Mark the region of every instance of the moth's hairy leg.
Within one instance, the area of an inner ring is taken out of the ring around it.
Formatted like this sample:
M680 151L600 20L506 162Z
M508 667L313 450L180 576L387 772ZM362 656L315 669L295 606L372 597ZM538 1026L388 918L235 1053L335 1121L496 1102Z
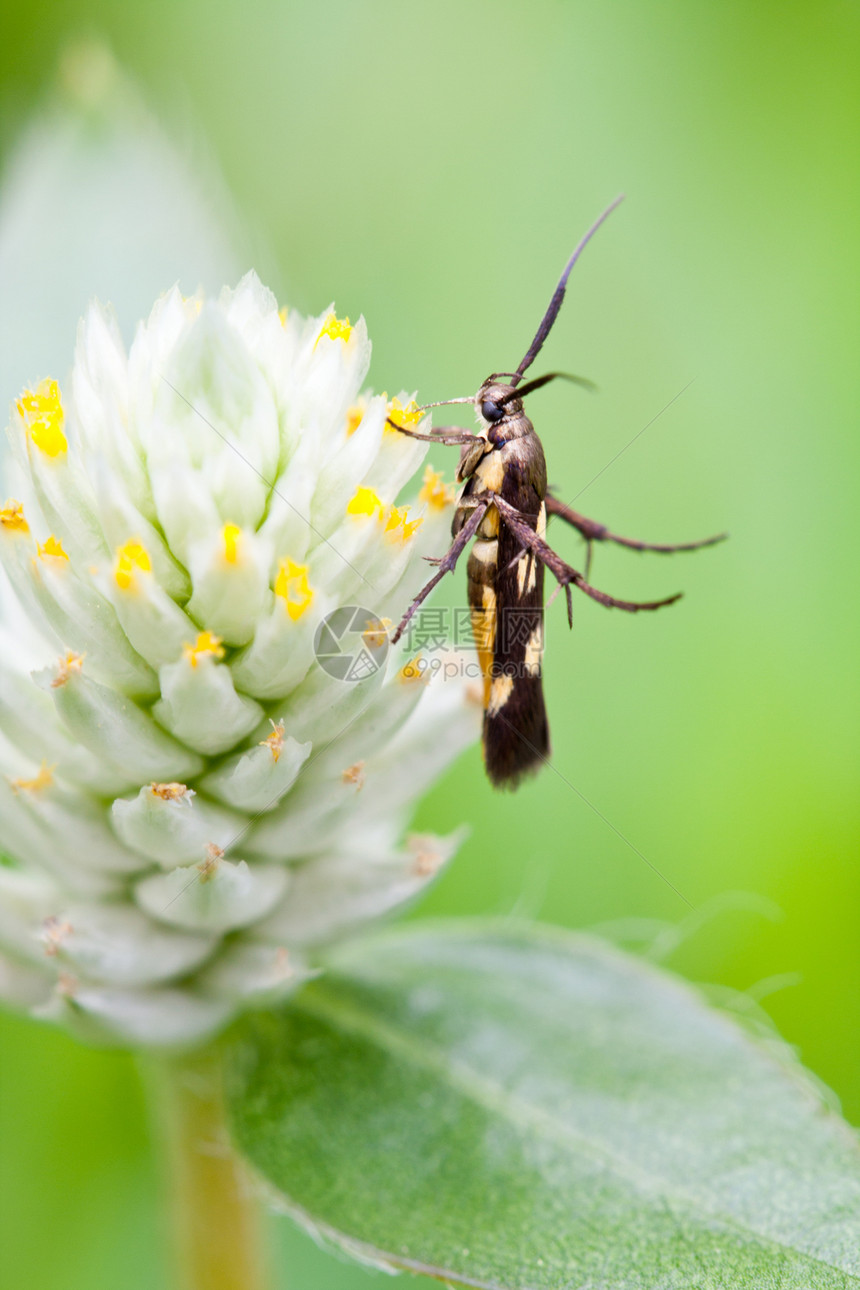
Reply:
M400 433L421 441L431 443L439 443L452 446L461 446L474 443L478 437L455 426L447 427L439 427L429 435L416 432L399 425L390 417L386 417L387 423Z
M392 644L396 644L415 611L446 574L453 571L461 554L478 529L480 523L490 504L490 499L481 499L475 503L472 514L460 530L445 556L430 562L438 564L437 573L419 592L412 602L398 626L392 638Z
M531 550L552 573L565 591L567 602L569 622L572 626L572 607L571 586L575 586L597 602L607 607L614 607L633 612L656 610L680 599L681 592L657 601L637 602L618 599L591 586L582 574L566 563L531 527L529 519L497 495L494 500L503 520L523 545Z
M549 494L545 500L547 516L555 515L562 519L580 532L588 544L590 562L591 544L596 541L608 541L638 551L647 551L666 554L685 551L691 551L714 545L727 539L728 533L723 533L692 542L671 544L662 544L650 543L618 535L612 532L604 525L588 518Z

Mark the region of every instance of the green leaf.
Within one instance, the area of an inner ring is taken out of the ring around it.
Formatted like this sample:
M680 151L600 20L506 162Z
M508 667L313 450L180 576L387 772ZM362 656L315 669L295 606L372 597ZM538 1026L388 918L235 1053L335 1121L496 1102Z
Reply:
M232 1117L240 1146L296 1218L358 1257L472 1286L546 1288L771 1287L775 1289L860 1286L860 1154L854 1137L779 1043L755 1038L680 981L591 937L511 924L462 922L408 927L354 945L284 1010L244 1020L232 1048Z

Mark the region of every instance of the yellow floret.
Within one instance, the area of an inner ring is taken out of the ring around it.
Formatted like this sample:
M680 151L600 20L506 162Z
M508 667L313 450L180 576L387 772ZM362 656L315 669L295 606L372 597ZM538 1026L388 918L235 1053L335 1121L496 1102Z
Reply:
M456 496L456 491L453 486L445 485L442 472L437 472L429 464L425 470L421 489L418 496L418 501L438 509L443 509L454 501Z
M348 437L355 433L363 418L365 409L361 404L355 404L348 408L346 416L346 432Z
M64 549L60 540L53 535L50 535L44 544L37 544L38 555L42 558L47 557L59 558L68 561L69 557L67 553Z
M152 566L151 559L145 547L137 539L128 542L117 550L114 574L117 585L123 590L128 590L134 588L137 572L151 572Z
M391 425L390 421L395 422L396 426L405 429L413 429L421 420L425 414L412 399L405 408L395 396L388 404L387 413L386 429L396 434L395 427Z
M222 659L225 654L221 639L210 631L206 630L200 633L193 644L186 642L183 648L183 656L190 664L195 669L202 658L209 658Z
M223 528L224 556L226 562L232 564L237 563L239 558L239 549L242 532L241 528L237 525L232 523L226 523Z
M10 781L12 787L15 792L24 791L36 792L50 787L54 780L53 771L55 766L50 766L43 760L39 771L35 777L29 779L23 778L15 778Z
M73 674L81 673L85 654L69 651L59 659L57 672L50 684L52 688L59 688L65 685Z
M0 528L5 531L12 532L29 533L29 525L24 515L23 504L11 498L0 511Z
M65 453L68 446L63 429L64 415L58 382L52 379L46 379L39 383L35 390L25 389L16 402L17 409L35 446L48 457L55 458Z
M328 337L333 340L349 341L352 329L349 318L339 319L334 313L330 313L325 320L315 343L315 348L323 337Z
M306 611L314 598L314 592L310 585L308 577L308 566L297 564L289 558L280 560L278 573L275 580L274 589L275 594L283 599L290 619L296 622Z
M347 506L347 514L354 515L370 515L381 512L383 507L381 500L374 490L360 486Z

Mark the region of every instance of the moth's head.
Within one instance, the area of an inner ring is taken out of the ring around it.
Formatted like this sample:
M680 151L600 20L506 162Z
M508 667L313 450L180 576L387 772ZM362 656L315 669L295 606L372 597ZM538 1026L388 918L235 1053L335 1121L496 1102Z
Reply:
M513 415L522 413L523 407L521 398L517 396L514 386L498 381L498 373L487 378L480 388L475 398L476 408L482 420L492 426Z

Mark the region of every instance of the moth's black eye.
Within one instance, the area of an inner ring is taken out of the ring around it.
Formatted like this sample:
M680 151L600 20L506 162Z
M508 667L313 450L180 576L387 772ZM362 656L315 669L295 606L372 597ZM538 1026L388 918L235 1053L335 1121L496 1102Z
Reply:
M481 412L484 419L490 422L495 422L500 420L504 415L504 409L491 399L482 400L481 408Z

